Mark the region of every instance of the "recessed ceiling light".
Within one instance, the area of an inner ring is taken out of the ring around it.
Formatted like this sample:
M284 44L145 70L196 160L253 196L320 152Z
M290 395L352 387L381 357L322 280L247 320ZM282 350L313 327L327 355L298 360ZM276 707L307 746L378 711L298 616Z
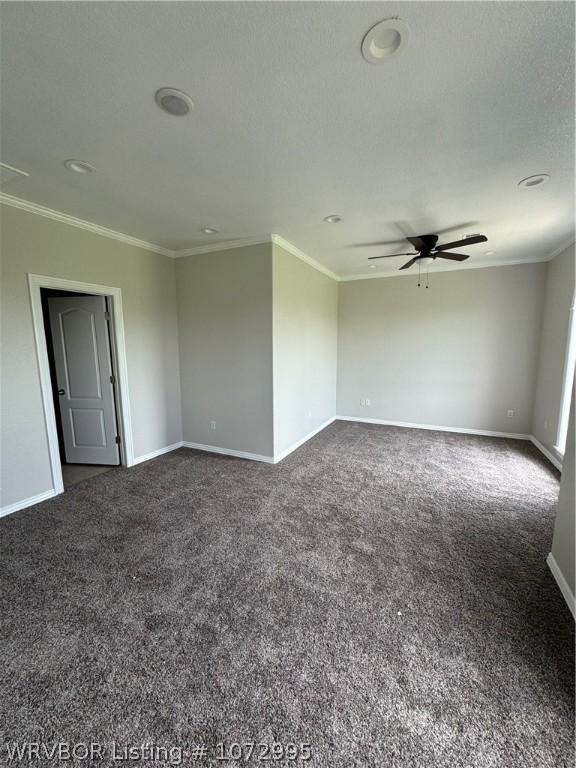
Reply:
M220 231L218 229L213 227L205 226L206 227L202 227L201 231L205 234L210 235L216 234Z
M404 22L396 18L392 18L379 22L368 31L363 39L361 48L363 57L368 63L375 64L381 64L388 61L405 47L409 39L409 28Z
M374 269L377 267L374 265L370 265L369 267L370 269Z
M88 174L94 172L95 170L94 166L86 162L79 160L73 159L69 159L64 162L65 167L69 170L76 173L81 174Z
M531 188L545 184L550 179L550 175L546 173L541 173L543 174L538 174L527 177L519 182L517 186L524 188Z
M194 105L190 96L183 91L170 87L163 87L156 91L155 96L155 100L158 106L164 111L173 116L185 116L193 109Z
M485 255L489 256L494 255L495 251L491 250L487 250L489 251L485 251Z
M334 214L333 214L325 217L324 216L324 221L327 223L333 224L338 223L342 220L341 216Z

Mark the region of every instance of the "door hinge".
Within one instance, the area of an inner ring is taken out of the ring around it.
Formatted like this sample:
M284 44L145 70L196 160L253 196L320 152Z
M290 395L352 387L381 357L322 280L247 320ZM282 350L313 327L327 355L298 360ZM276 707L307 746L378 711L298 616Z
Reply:
M115 376L112 374L110 377L110 383L115 384L116 382Z
M119 435L116 435L115 439L115 443L120 445L121 439Z

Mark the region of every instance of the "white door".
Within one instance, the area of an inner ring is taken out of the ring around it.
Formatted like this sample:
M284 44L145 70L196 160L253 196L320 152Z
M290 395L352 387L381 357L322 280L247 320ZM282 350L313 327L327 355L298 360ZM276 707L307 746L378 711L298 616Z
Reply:
M58 392L58 399L67 463L119 465L119 455L108 321L105 296L78 296L48 299Z

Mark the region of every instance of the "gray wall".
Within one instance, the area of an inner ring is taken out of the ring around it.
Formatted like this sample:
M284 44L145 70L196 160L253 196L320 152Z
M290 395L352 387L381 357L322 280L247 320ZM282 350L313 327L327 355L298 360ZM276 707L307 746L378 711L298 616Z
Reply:
M574 597L575 591L575 526L576 510L575 487L575 430L576 386L572 391L572 396L567 444L564 458L560 490L551 552Z
M570 308L574 299L575 271L575 249L573 245L547 264L547 272L536 389L533 414L532 433L543 445L553 452L557 437L567 344Z
M416 275L342 282L339 286L338 399L337 410L339 415L451 427L457 427L525 434L530 433L546 264L539 263L503 267L433 273L430 289L418 288ZM371 407L360 407L361 398L371 399ZM507 418L507 409L514 409L514 418Z
M338 285L336 281L320 272L275 244L273 250L273 312L274 334L274 453L279 455L336 414L336 376Z
M344 416L518 433L535 433L548 447L555 438L566 340L567 311L574 289L574 248L549 263L433 274L431 289L417 288L414 275L337 283L271 243L174 260L45 218L2 206L2 503L3 507L50 490L52 483L26 276L29 272L119 287L123 296L135 458L182 440L270 457L279 454L334 415L334 399L338 391L336 412ZM548 437L539 430L544 418L548 421ZM370 398L371 407L360 407L360 398ZM516 411L512 419L506 417L507 408Z
M1 384L2 420L2 507L50 490L53 486L33 333L27 273L34 273L121 288L126 338L128 373L135 458L181 441L181 425L175 273L174 263L172 259L36 215L1 205L2 296L2 361Z
M268 243L259 245L192 256L176 260L178 295L183 431L184 441L273 457L272 333L272 245ZM216 421L216 430L209 428L212 421Z

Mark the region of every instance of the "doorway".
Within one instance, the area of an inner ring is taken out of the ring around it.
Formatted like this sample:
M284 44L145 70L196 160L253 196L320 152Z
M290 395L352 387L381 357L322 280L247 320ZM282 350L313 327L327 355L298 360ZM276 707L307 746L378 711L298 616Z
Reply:
M28 274L36 347L52 473L55 493L60 493L70 485L120 465L132 466L133 454L121 293L120 289L50 277Z
M110 300L108 296L41 288L43 321L46 340L64 488L102 473L120 464L115 365L112 346Z

